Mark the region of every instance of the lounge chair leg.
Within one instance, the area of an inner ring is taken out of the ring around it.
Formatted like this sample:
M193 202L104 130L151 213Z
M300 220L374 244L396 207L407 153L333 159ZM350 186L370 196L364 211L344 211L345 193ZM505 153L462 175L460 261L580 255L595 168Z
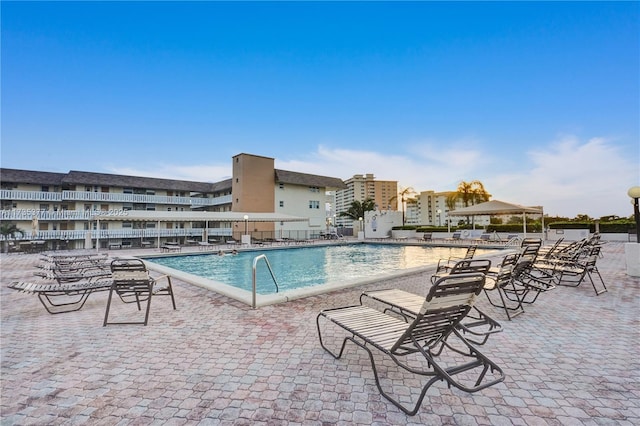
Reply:
M66 303L54 303L48 295L41 293L38 294L38 298L47 311L51 314L57 314L77 311L81 309L90 295L90 291L86 291L82 293L79 299L75 301Z
M592 272L595 272L598 276L601 282L603 288L599 290L598 290L592 277L590 273L588 273L588 276L591 282L593 288L596 293L596 295L599 295L608 291L602 277L597 269Z

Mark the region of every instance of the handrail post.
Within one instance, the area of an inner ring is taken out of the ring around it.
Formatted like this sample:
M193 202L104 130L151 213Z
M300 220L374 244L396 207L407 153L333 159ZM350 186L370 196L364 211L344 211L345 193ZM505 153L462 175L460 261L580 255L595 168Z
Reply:
M257 260L259 256L255 258L254 259L252 271L252 309L256 309L256 292L257 294L256 287L256 270Z
M262 254L255 257L253 262L252 273L252 308L256 310L256 296L257 292L256 275L257 263L260 259L264 259L265 262L273 280L276 287L276 292L279 292L278 284L270 264L265 254Z

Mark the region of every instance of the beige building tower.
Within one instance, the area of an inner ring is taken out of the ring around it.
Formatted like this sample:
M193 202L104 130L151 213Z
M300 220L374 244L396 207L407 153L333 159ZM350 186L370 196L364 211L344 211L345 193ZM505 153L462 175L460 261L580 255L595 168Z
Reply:
M342 218L338 215L344 211L348 210L353 201L363 201L368 198L373 200L378 209L383 210L398 210L397 189L397 181L388 181L376 180L374 174L355 175L351 178L345 181L346 189L336 191L334 204L335 208L334 212L336 216L335 222L337 226L352 227L352 221L348 218Z

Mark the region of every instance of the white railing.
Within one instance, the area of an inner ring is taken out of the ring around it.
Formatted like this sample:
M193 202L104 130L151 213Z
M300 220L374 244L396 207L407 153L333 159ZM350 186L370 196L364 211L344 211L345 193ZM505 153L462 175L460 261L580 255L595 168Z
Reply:
M0 210L0 219L4 220L23 221L32 220L34 216L40 220L61 220L65 221L74 220L92 220L96 212L94 211L68 210L52 211L33 209L13 209L11 210Z
M7 200L14 200L18 201L20 200L41 201L58 202L62 201L62 193L58 192L46 192L34 191L12 190L6 190L2 189L4 190L0 190L0 199Z
M102 230L72 230L38 231L34 232L28 231L24 231L24 235L16 234L14 238L7 238L11 240L84 240L88 238L95 239L97 238L102 239L137 238L180 237L202 237L203 233L203 228L154 229L150 227L143 229L124 229ZM231 236L231 228L215 228L208 231L208 236ZM2 235L0 240L5 239Z
M191 198L191 203L192 207L197 207L212 206L226 204L230 204L232 201L232 195L225 195L217 197L209 198L197 198L195 197Z
M112 193L100 192L76 191L48 192L14 190L0 190L0 199L4 200L61 202L66 200L71 201L102 202L137 203L184 205L195 207L201 207L218 205L231 203L232 198L231 195L209 198L190 197L137 194Z
M226 196L211 198L188 197L176 196L169 196L138 194L113 193L101 192L66 191L62 191L62 199L67 200L81 201L102 202L139 203L164 204L198 206L199 207L230 203L232 199L230 195Z

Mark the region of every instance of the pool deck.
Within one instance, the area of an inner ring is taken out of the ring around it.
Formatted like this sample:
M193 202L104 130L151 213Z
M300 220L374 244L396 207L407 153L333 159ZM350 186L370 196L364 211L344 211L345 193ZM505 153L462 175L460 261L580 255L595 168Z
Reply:
M219 425L351 424L404 425L640 425L640 279L626 276L623 243L606 243L598 266L610 291L597 297L589 282L576 287L561 287L540 296L539 300L511 322L482 296L478 304L503 324L504 331L492 337L482 351L501 366L506 374L505 382L471 395L439 383L430 388L417 416L408 417L383 398L376 388L367 355L352 344L341 360L334 360L318 343L315 319L319 310L356 303L363 289L395 287L424 294L430 280L427 272L255 309L211 291L176 280L174 284L178 309L174 312L167 297L153 299L149 325L102 325L108 293L93 294L81 311L57 315L48 315L36 297L6 288L11 281L32 279L38 254L0 254L1 383L0 424L5 425L126 425ZM393 391L411 397L417 389L410 381L397 380ZM113 256L140 255L154 250L111 250Z

